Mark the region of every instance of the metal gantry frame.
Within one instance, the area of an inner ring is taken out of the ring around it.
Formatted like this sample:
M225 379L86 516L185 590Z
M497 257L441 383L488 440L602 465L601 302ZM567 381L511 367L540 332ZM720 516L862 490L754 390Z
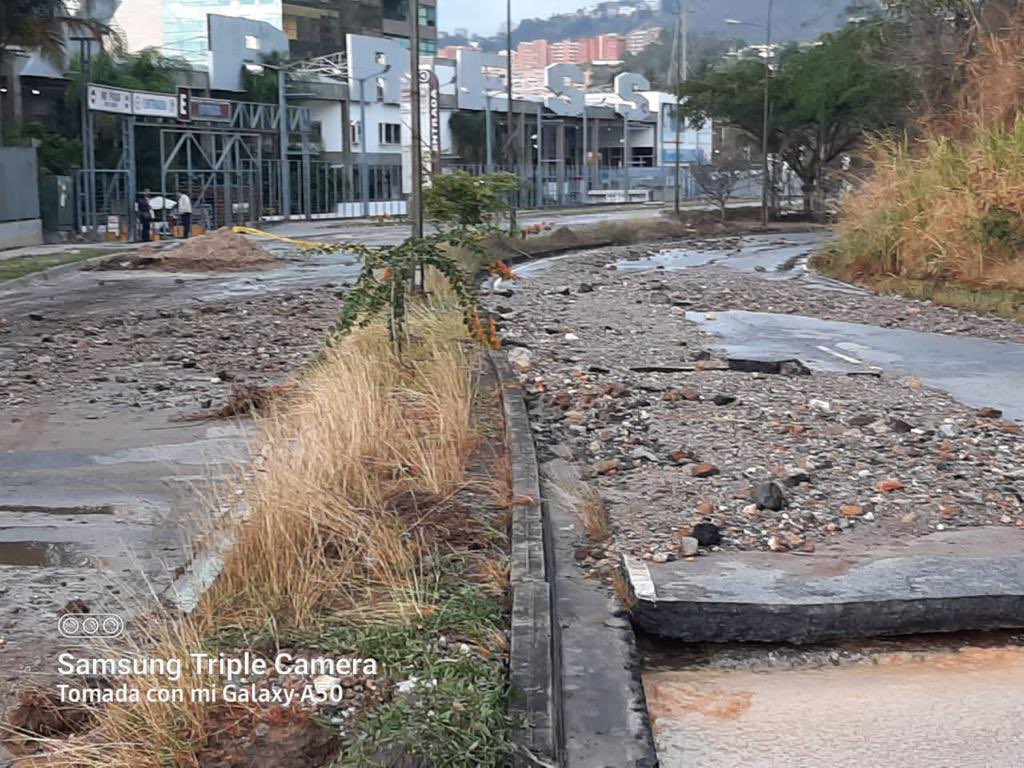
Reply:
M95 165L93 112L88 111L83 121L83 166L78 175L78 218L80 230L98 235L102 229L101 214L115 213L126 218L127 232L134 238L136 227L134 205L137 197L136 130L149 128L159 132L161 194L168 197L168 181L173 179L173 186L183 183L198 191L197 203L213 193L212 225L224 225L261 216L269 204L282 204L280 191L285 185L266 177L275 169L279 177L292 173L294 160L290 158L286 169L264 158L264 142L280 140L280 109L279 105L231 101L230 119L224 122L206 121L183 122L168 118L119 115L121 152L115 169L97 169ZM311 113L308 107L286 107L286 136L299 135L301 144L296 171L301 207L307 219L312 217L312 176Z

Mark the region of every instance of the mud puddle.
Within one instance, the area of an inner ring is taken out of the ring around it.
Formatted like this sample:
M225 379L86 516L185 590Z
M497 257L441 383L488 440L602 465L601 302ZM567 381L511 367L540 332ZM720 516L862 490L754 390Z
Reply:
M987 767L1020 765L1024 752L1024 734L1017 725L1024 714L1024 649L1015 643L1001 644L998 638L906 640L858 647L838 645L806 651L792 648L748 647L708 653L698 663L692 650L674 659L668 651L647 652L644 682L661 762L665 768L683 767L808 768L884 765L888 768Z
M793 234L781 238L777 236L761 236L745 237L738 241L721 241L721 247L715 247L715 241L709 241L712 247L667 249L641 259L625 259L615 262L616 269L625 272L646 271L654 269L677 270L716 265L738 270L761 273L766 278L791 279L807 272L807 259L821 244L821 235L816 233Z
M28 505L16 505L0 503L0 515L5 514L40 514L61 516L104 515L111 515L117 512L114 506L110 505L91 506L87 505L79 506L50 506Z
M0 566L39 567L75 567L87 564L88 559L76 548L65 544L35 541L13 541L9 542L0 542Z

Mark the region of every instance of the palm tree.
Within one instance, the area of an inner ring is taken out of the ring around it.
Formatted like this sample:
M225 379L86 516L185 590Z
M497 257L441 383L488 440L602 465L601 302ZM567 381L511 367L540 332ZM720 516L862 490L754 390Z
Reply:
M16 105L12 111L17 113L20 96L14 64L16 57L15 48L38 49L45 58L59 66L63 65L65 42L65 30L69 26L82 30L85 35L93 36L98 40L110 32L109 28L90 18L88 12L78 16L70 14L65 0L3 0L0 4L0 72L5 78L8 85L8 99Z

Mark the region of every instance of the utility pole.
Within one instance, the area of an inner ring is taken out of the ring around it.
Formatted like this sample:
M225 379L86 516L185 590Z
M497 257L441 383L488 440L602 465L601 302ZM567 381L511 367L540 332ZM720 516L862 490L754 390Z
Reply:
M420 94L420 53L419 0L410 0L410 58L411 138L412 189L410 198L411 210L412 238L422 238L424 233L422 196L423 188L421 103Z
M92 114L88 104L88 85L91 78L91 58L93 37L74 37L70 38L79 42L81 77L81 95L82 167L80 175L82 190L82 220L79 224L84 224L93 236L97 227L96 214L95 183L95 159ZM129 205L134 205L134 199Z
M677 101L675 111L675 170L674 211L678 217L681 209L681 173L682 169L681 146L682 127L680 114L681 106L681 95L679 89L688 79L688 58L689 18L690 8L680 0L679 11L679 18L677 22L677 37L682 38L677 41L680 54L680 59L678 63L678 78L676 95Z
M507 0L506 7L506 47L507 53L506 76L507 102L507 126L505 162L511 172L517 175L515 143L513 136L513 61L512 38L512 0ZM517 216L514 196L509 205L509 236L514 236L517 231Z

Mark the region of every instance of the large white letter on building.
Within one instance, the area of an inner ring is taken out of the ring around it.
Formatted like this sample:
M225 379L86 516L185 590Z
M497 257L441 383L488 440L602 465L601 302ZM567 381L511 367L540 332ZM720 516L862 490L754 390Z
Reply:
M347 38L347 57L349 68L349 85L353 100L360 100L360 80L365 90L365 102L377 102L378 82L382 84L382 100L386 103L398 104L401 100L404 78L408 79L410 63L410 54L397 40L349 34Z
M565 63L547 65L545 72L546 87L555 95L545 98L545 104L549 110L559 115L566 116L581 116L585 108L585 97L582 88L585 82L585 77L581 68L577 65ZM576 84L582 86L577 89Z
M616 95L625 102L616 105L616 112L627 120L642 120L649 114L649 101L639 91L650 90L650 83L644 76L633 73L621 73L615 78L614 85Z
M487 69L502 70L507 66L506 56L477 51L459 50L456 57L456 71L458 87L458 105L459 109L482 110L486 109L486 94L490 93L494 97L500 98L505 91L505 78L500 75L489 73Z

